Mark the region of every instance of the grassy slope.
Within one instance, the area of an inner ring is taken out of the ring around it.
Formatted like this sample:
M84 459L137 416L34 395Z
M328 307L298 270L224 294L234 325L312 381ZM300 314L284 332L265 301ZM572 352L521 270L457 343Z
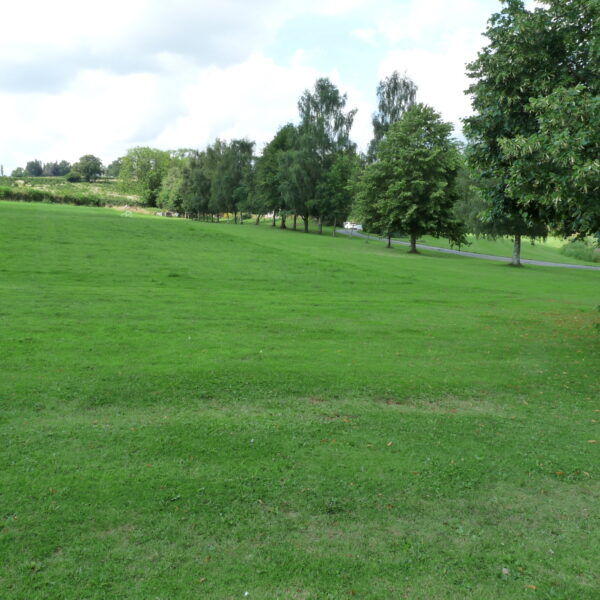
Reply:
M598 371L599 336L593 331L600 280L597 273L508 266L450 256L412 256L374 244L245 226L211 225L138 216L127 219L105 209L0 204L0 354L3 366L1 386L0 586L3 598L241 598L246 590L252 598L523 598L595 598L599 582L598 444L600 415Z

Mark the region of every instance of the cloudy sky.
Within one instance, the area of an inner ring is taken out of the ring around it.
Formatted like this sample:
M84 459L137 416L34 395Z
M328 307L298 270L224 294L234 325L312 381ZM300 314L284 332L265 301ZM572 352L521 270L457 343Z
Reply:
M371 116L376 104L375 91L378 81L396 70L409 75L419 87L418 100L430 104L458 127L470 110L464 67L484 44L483 32L490 15L501 8L500 0L218 0L104 0L94 5L75 0L26 0L1 4L0 13L3 24L0 40L0 161L6 174L36 157L44 162L66 159L72 163L87 152L101 157L105 165L138 144L173 150L182 147L202 148L217 138L245 137L256 140L259 149L272 138L279 125L297 121L297 98L321 76L328 76L348 97L348 108L358 108L352 138L364 149L371 135Z

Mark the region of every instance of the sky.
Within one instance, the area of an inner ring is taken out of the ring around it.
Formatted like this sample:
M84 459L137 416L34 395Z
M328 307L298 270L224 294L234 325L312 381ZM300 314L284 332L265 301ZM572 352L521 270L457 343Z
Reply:
M75 162L81 155L93 153L107 165L136 145L163 149L204 148L218 137L226 140L245 137L255 141L259 152L282 125L298 121L297 98L320 77L328 77L348 98L347 108L358 108L351 136L364 151L372 135L371 119L377 103L376 88L379 81L396 70L409 76L418 86L417 100L432 106L460 132L460 120L470 113L465 67L485 44L484 32L488 18L502 7L500 0L228 0L105 0L86 6L79 0L25 0L0 4L3 25L0 40L0 162L6 174L30 160Z

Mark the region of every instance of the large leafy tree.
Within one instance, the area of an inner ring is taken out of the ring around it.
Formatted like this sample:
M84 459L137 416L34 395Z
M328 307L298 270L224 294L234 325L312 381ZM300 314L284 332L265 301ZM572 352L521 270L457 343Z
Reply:
M417 253L416 242L419 237L426 234L450 239L452 243L464 243L464 235L461 223L454 217L453 206L456 199L456 178L461 160L457 142L451 138L452 125L442 121L441 116L430 107L422 104L414 104L401 119L390 127L386 136L378 146L375 162L367 165L357 186L357 203L354 211L367 227L387 237L389 248L392 235L396 233L407 234L410 238L410 252Z
M378 108L377 112L373 114L372 120L373 130L373 137L368 150L368 158L372 161L375 156L377 146L392 124L399 120L406 111L415 103L417 88L414 82L407 76L401 75L395 70L390 76L380 81L377 88Z
M471 165L481 173L483 193L490 206L488 216L502 233L515 235L514 264L520 264L521 235L544 236L549 226L563 233L580 233L595 221L586 208L590 181L582 182L581 173L586 169L587 157L593 153L593 118L587 120L585 128L590 137L585 140L571 129L559 125L558 112L567 117L567 106L561 104L561 94L575 88L597 95L598 67L598 29L600 5L596 0L541 0L542 7L527 11L522 0L503 0L504 8L491 18L486 33L489 43L466 69L474 82L467 91L471 94L475 114L465 120L465 133L470 143L468 154ZM583 142L584 151L575 150L578 168L571 170L564 165L564 151L567 146L573 150ZM594 106L584 101L588 108L579 107L583 113Z

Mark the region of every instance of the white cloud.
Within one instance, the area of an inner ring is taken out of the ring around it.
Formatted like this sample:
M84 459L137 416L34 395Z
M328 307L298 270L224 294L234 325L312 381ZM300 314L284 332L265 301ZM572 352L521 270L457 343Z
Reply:
M298 98L305 88L312 86L319 73L313 68L298 64L286 67L279 66L271 59L258 53L242 63L225 69L211 68L196 70L193 82L180 92L184 109L178 117L169 124L155 140L160 147L203 147L217 137L228 139L246 137L256 141L260 145L270 141L279 126L298 119L296 105Z
M356 29L351 32L351 35L365 42L369 43L373 43L377 35L377 29L370 27L372 28L362 28Z
M443 0L432 0L428 2L413 2L405 19L380 24L380 31L390 41L413 40L409 47L390 50L380 64L379 69L380 78L388 75L395 70L410 76L418 86L417 101L428 104L441 113L444 119L455 124L455 135L461 135L461 119L471 114L470 99L464 92L471 83L466 74L466 64L474 60L486 41L482 34L485 30L487 21L491 14L490 5L473 0L455 0L451 2ZM499 3L491 9L500 8Z
M469 101L462 93L466 86L464 63L473 59L483 43L479 35L492 11L499 8L499 0L378 0L375 5L364 0L307 0L303 3L290 0L224 0L218 3L206 0L153 0L103 1L91 19L76 0L34 1L3 6L3 23L7 23L0 40L0 161L8 171L36 157L44 161L66 159L72 161L86 153L98 154L104 161L112 160L136 144L167 148L204 146L215 138L248 137L261 144L270 140L279 126L297 119L297 99L320 76L329 76L343 92L348 92L348 108L359 108L352 136L364 150L371 136L371 116L375 103L374 69L382 78L395 69L408 73L419 86L418 98L440 110L446 118L456 122L468 113ZM307 33L300 47L288 47L286 57L268 55L268 49L284 24L300 17L295 23L308 27L326 15L331 31L330 42ZM365 49L374 60L369 82L364 64L359 73L350 65L320 66L331 44L354 37L357 45L371 41Z

